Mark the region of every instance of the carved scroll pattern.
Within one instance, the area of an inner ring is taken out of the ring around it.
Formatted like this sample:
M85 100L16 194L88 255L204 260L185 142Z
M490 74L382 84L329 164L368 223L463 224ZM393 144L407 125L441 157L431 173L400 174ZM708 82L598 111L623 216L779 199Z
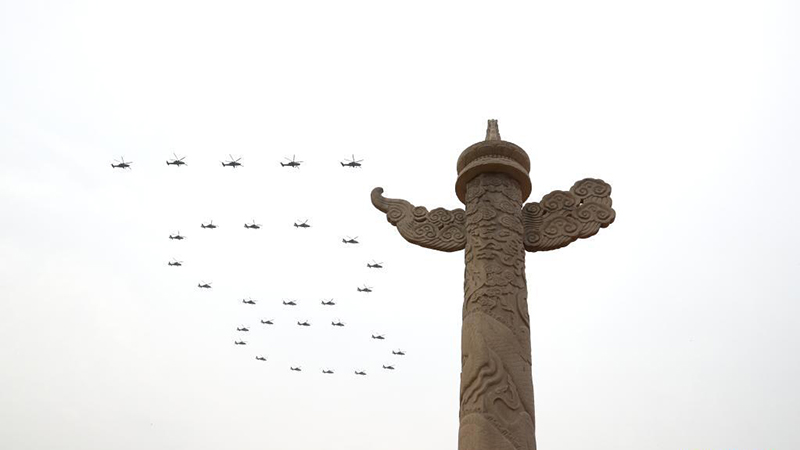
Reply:
M569 191L554 191L544 196L540 202L532 202L525 205L522 210L525 249L531 252L553 250L563 247L578 239L590 237L614 222L615 212L611 207L611 186L601 180L588 178L575 183Z
M533 392L530 367L530 336L525 273L521 203L521 190L516 181L503 174L486 173L478 176L467 184L466 203L465 301L463 306L461 406L460 411L462 430L458 446L463 450L470 448L469 442L492 442L491 448L513 448L517 450L535 450ZM464 430L481 436L464 436ZM482 417L478 422L471 416L477 414Z
M423 247L442 251L451 252L464 249L466 243L465 226L465 213L463 209L447 210L443 208L437 208L430 211L420 206L416 207L407 201L400 199L390 199L382 196L383 188L374 188L371 194L372 203L378 209L385 213L388 221L397 228L402 237L409 242Z

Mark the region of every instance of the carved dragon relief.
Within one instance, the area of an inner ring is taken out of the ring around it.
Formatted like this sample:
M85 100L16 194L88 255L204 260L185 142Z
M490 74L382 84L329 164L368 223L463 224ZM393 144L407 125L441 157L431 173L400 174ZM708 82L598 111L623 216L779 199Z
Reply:
M611 186L602 180L587 178L575 183L569 191L556 190L544 196L540 202L533 202L525 204L522 210L525 249L530 252L554 250L565 246L578 239L591 237L601 229L609 226L615 220L615 212L611 207Z
M397 228L402 237L409 242L426 248L448 252L452 252L464 249L466 244L465 225L465 213L464 209L447 210L443 208L438 208L428 211L426 207L415 206L405 200L387 198L382 195L383 189L379 187L372 190L371 195L372 202L375 207L386 214L387 220Z

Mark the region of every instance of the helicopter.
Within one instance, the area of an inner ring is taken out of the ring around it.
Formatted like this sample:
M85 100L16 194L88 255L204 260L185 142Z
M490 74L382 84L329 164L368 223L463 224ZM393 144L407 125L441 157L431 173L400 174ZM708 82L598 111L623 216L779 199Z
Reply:
M290 370L300 372L302 370L301 367L296 367L290 366Z
M346 325L337 319L335 322L331 322L331 325L337 327L343 327Z
M396 351L393 350L392 353L393 355L397 355L404 356L406 353L403 351L399 349Z
M311 226L307 224L308 220L306 220L301 223L297 223L297 222L294 223L294 227L299 228L310 228Z
M235 341L235 345L246 345L246 342L244 341Z
M331 300L327 301L327 302L323 300L321 303L322 305L331 306L336 305L332 298Z
M257 302L251 299L246 299L248 300L243 299L242 302L242 303L246 304L255 305L256 303Z
M352 157L350 160L345 159L345 161L349 161L347 163L341 162L339 163L343 166L341 167L346 167L357 168L361 167L361 162L364 160L360 160L356 161L353 154Z
M297 324L299 326L303 326L307 327L311 326L309 322L307 320L303 322L302 323L298 321Z
M178 233L174 235L170 234L169 237L169 239L174 240L181 240L185 239L185 236L180 235L180 232L178 232Z
M199 289L200 288L210 289L211 287L211 283L206 283L201 281L198 285Z
M267 359L265 357L261 356L256 356L255 359L261 361L266 361Z
M237 327L237 331L248 332L249 332L249 328L245 326L241 327Z
M254 223L256 222L255 221L254 219L252 224L249 224L245 223L244 226L245 228L250 229L260 229L262 225Z
M349 238L351 237L347 236L347 239L342 239L342 242L346 244L358 244L359 242L357 240L358 237L354 238Z
M299 168L299 167L303 161L296 161L295 159L295 155L293 155L293 157L290 161L288 157L284 158L290 162L284 164L283 162L280 163L282 167L288 167Z
M173 155L176 158L171 161L166 161L167 166L168 165L174 165L179 167L188 164L182 160L186 158L184 157L178 158L176 154L174 152Z
M367 266L369 268L381 269L383 268L382 264L384 263L382 262L379 263L374 261L372 263L368 263Z
M237 167L242 165L242 164L238 162L242 159L241 157L237 159L233 160L235 159L229 153L230 160L226 162L221 162L222 166L225 167L231 167L235 169Z
M372 334L372 339L383 340L385 339L384 335L378 335Z
M296 306L296 302L293 300L289 300L288 302L286 301L282 301L283 305L294 306Z
M119 160L114 160L117 161L117 164L111 164L111 167L114 168L130 169L132 163L134 162L125 162L124 157L123 157Z
M177 261L177 260L173 258L174 259L170 262L168 262L168 265L171 266L182 266L183 261Z
M358 292L364 292L368 293L372 292L372 289L369 287L365 285L364 286L363 288L357 287Z
M269 325L273 325L273 320L271 319L267 320L261 320L260 322L263 324Z
M217 227L217 225L213 225L213 220L206 224L201 223L201 228L206 229L216 229Z
M383 369L391 370L395 370L396 369L392 366L394 365L388 365L390 366L382 365Z
M366 372L362 370L363 371L360 371L356 370L355 373L356 375L360 375L365 376L366 374Z
M322 372L324 374L334 374L334 371L327 369L323 369Z

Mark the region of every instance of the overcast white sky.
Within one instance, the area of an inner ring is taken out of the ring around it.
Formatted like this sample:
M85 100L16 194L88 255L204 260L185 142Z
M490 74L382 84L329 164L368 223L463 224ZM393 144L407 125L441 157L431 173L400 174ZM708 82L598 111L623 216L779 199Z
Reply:
M454 192L456 158L463 149L484 137L486 119L499 118L501 136L525 148L532 160L533 201L587 176L612 183L617 222L589 240L527 258L538 441L541 449L800 449L800 284L798 177L800 162L800 6L791 1L327 2L5 2L0 0L0 443L3 449L338 449L375 450L456 448L463 253L440 253L408 245L368 201L371 187L428 207L460 207ZM353 154L365 160L362 170L343 169L338 162ZM247 346L233 346L240 325L252 325ZM231 152L245 165L236 171L218 165ZM131 171L112 170L109 164L121 156L135 163ZM277 163L294 154L305 164L297 171ZM165 166L173 151L186 158L187 168ZM386 263L382 273L365 268L372 258ZM359 247L340 244L344 235L359 236ZM312 229L296 230L292 221L309 218ZM199 224L212 218L221 228L201 231ZM243 223L254 219L265 227L245 231ZM355 292L365 282L375 289L369 296ZM199 280L214 282L210 292L196 288ZM286 297L300 301L293 310L280 304ZM321 298L336 298L336 307L319 306ZM178 230L188 238L180 242L166 238ZM326 324L336 317L348 325L337 329ZM166 266L173 256L185 262L180 268ZM240 304L248 295L259 301L256 307ZM269 317L277 322L269 329L257 322ZM386 333L384 342L370 339L370 333ZM310 329L292 324L309 319ZM393 373L379 367L396 362Z

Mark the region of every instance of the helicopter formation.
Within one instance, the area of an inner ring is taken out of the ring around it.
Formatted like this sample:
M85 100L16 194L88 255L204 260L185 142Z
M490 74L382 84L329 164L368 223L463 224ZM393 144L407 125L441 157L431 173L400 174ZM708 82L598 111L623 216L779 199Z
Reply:
M235 158L229 153L227 161L220 161L222 167L230 167L234 169L238 167L243 167L241 161L243 157ZM351 158L340 161L341 167L356 168L361 168L363 160L356 160L354 155L351 155ZM179 167L188 165L184 160L187 156L179 157L173 151L173 158L166 161L166 165ZM293 155L291 159L284 158L287 162L280 162L281 167L286 167L299 169L303 161L296 160L296 155ZM124 160L124 156L119 159L115 159L116 164L112 163L111 168L131 169L133 162Z

